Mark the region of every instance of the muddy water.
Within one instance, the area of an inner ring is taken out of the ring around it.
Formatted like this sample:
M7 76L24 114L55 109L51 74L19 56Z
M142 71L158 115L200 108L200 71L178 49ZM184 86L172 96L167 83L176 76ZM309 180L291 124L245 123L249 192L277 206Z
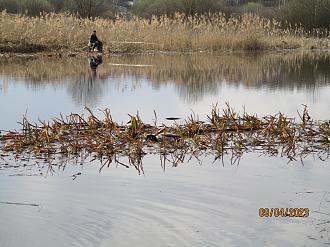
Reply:
M99 173L100 163L70 164L64 167L54 166L54 170L35 166L23 162L16 164L12 156L0 161L0 246L190 246L328 246L330 242L330 173L328 161L322 161L315 157L305 158L304 163L298 162L287 163L286 159L278 157L262 157L252 153L244 155L239 165L230 166L230 157L225 158L224 165L220 162L213 163L213 157L205 157L199 162L194 159L173 168L169 163L165 169L160 166L158 155L148 155L143 159L145 175L140 175L132 168L110 166ZM91 70L89 58L20 58L0 59L0 130L19 128L17 122L26 111L30 119L50 119L60 113L82 112L85 105L94 109L109 107L116 121L128 121L127 113L139 112L143 120L152 122L156 110L159 122L166 122L165 117L186 117L192 110L202 118L209 114L211 105L218 102L220 106L227 102L237 109L264 115L280 111L295 117L302 104L308 105L313 119L330 119L329 109L330 81L330 59L327 54L307 53L278 53L274 54L259 54L213 55L207 54L181 55L133 56L104 58L103 63ZM310 218L261 218L258 214L260 208L310 208Z

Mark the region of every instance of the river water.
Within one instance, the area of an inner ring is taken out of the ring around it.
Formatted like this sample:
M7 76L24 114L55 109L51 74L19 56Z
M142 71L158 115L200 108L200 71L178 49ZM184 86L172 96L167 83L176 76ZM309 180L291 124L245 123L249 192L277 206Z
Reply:
M14 156L0 159L0 246L213 246L330 246L330 173L329 160L323 161L315 156L308 157L303 161L291 162L281 157L267 157L254 153L244 154L239 164L231 165L229 156L224 158L224 165L210 156L203 157L200 161L193 159L174 167L169 164L164 168L160 163L160 155L146 155L143 160L144 174L139 174L135 169L112 165L99 173L100 163L70 164L50 170L38 166L26 165L24 161L15 162ZM222 107L227 102L238 111L245 111L263 116L281 111L289 116L298 117L297 110L302 111L303 105L307 105L313 119L330 120L330 54L313 52L287 53L282 52L261 54L179 54L119 56L104 57L103 62L96 67L88 57L54 58L16 57L8 58L0 57L0 130L20 129L19 121L25 113L31 121L50 120L60 114L84 113L84 105L94 110L110 108L113 119L118 122L127 122L130 114L138 112L144 122L153 122L156 110L158 123L172 124L166 117L185 118L191 114L197 115L203 121L215 103ZM310 216L306 218L272 217L259 217L259 208L297 208L309 208Z

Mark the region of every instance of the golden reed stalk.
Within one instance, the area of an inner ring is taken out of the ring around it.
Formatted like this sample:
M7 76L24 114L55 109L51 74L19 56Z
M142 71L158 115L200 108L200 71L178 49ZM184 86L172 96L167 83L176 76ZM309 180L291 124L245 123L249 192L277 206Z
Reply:
M61 51L81 52L85 50L89 36L92 30L97 30L99 38L105 43L105 52L131 53L155 51L175 51L179 52L192 51L208 51L261 50L296 49L330 49L329 34L324 38L311 37L301 26L293 26L284 29L279 21L264 18L254 15L244 15L240 17L227 17L221 13L186 18L183 14L176 14L172 19L166 16L154 17L150 20L136 17L129 20L118 17L114 20L100 18L90 19L84 19L68 14L45 14L38 17L29 17L21 15L14 15L2 12L0 16L1 21L0 52L18 52Z

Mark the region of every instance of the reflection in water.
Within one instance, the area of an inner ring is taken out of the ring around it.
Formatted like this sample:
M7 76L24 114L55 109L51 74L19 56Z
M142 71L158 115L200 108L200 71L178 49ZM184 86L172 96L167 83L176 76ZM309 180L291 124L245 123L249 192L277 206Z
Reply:
M91 107L95 106L98 101L102 96L102 92L104 87L104 79L98 76L97 71L98 66L103 63L103 59L102 55L98 55L89 57L89 62L90 70L84 73L82 70L79 77L75 77L71 83L68 83L67 88L68 91L72 96L77 105L86 105Z
M96 71L98 66L103 63L103 58L101 54L97 54L97 55L94 56L94 55L90 57L90 67L92 71L94 76L96 76Z
M2 176L0 181L1 191L1 200L10 202L37 203L39 208L5 205L0 205L0 220L7 223L0 225L0 246L25 246L26 241L34 246L69 246L162 246L216 246L220 243L227 243L223 246L320 246L329 242L330 227L328 214L330 205L328 166L310 160L305 163L305 167L277 163L274 159L262 157L260 163L255 155L249 154L245 164L239 167L211 165L213 161L207 159L202 168L196 161L176 168L167 167L166 173L162 173L156 164L158 157L150 157L146 165L146 176L137 176L121 166L117 168L112 167L104 169L100 175L98 172L99 164L91 163L80 166L69 166L63 171L59 168L56 175L47 178L22 176L18 177ZM284 218L280 217L260 218L257 211L261 207L308 207L311 212L310 218ZM84 174L73 181L71 174L79 172ZM13 232L20 232L20 238L14 237Z
M317 87L328 84L330 80L330 55L326 53L309 53L300 53L250 54L233 54L217 55L203 54L181 55L150 55L128 56L116 56L107 58L108 62L97 68L104 61L98 57L91 57L89 63L91 69L87 69L83 58L51 59L47 58L33 59L22 59L14 58L0 60L0 74L18 78L26 78L25 85L39 87L45 83L50 83L56 86L65 85L77 104L89 104L94 105L101 96L106 81L113 83L119 88L125 88L119 84L124 83L117 78L126 78L145 79L152 84L153 89L159 89L161 85L174 84L181 98L188 102L196 103L205 96L217 94L223 82L236 87L242 86L248 88L265 88L272 90L284 88L288 90L305 90L312 91ZM154 66L113 66L113 64L150 64Z
M145 176L136 176L135 172L122 166L115 169L105 167L99 175L100 164L94 162L63 167L60 160L52 160L52 165L43 168L33 162L30 167L27 159L17 167L14 158L0 159L0 202L38 203L40 208L0 204L0 221L7 224L0 224L0 246L46 246L82 246L219 246L219 242L226 246L315 246L328 245L330 241L329 167L317 160L310 158L304 161L304 166L291 164L280 158L260 157L256 154L247 154L239 166L221 166L208 156L203 159L203 167L194 159L175 168L168 161L165 173L160 172L158 156L146 156L144 162ZM328 54L307 53L277 54L232 54L216 55L204 54L182 55L158 55L124 56L105 58L101 66L91 66L91 61L84 58L18 58L0 59L0 115L7 117L0 120L0 128L11 129L28 105L30 111L35 110L35 119L49 119L60 112L72 110L70 97L78 104L96 104L105 96L113 98L104 104L125 113L134 111L138 105L143 107L165 105L164 112L172 117L173 111L181 117L187 110L181 102L201 102L203 115L208 113L209 105L202 100L212 95L238 94L238 104L245 104L253 97L264 94L260 99L273 100L267 104L277 104L279 97L287 99L281 106L273 106L282 111L295 96L297 91L309 94L315 89L324 92L325 97L317 98L322 109L319 115L328 119L328 87L330 75ZM257 211L261 207L308 207L312 214L308 219L276 218L260 218ZM143 89L132 88L136 94L129 94L126 83L138 83ZM115 64L146 64L154 66L112 66ZM240 99L251 90L244 89L258 89L248 98ZM48 173L47 179L39 176L45 169ZM303 98L298 95L294 111ZM27 174L32 176L5 176L15 174ZM257 100L253 110L257 111L260 104ZM230 164L230 157L225 157L225 164ZM26 90L18 84L34 89ZM65 94L65 89L70 95L68 100ZM228 91L223 85L234 88ZM48 87L42 91L34 92L43 87ZM54 169L57 176L50 176ZM181 101L177 100L176 93L180 96ZM121 89L125 91L117 96Z

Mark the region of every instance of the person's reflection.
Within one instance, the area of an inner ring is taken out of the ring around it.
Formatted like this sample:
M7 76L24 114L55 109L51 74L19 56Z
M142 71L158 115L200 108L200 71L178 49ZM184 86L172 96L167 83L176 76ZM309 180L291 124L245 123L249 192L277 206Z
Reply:
M97 67L101 64L103 63L103 59L102 55L99 55L99 54L95 56L92 56L89 60L90 67L92 72L92 77L95 78L97 74Z
M70 85L68 89L76 103L79 105L83 105L91 107L95 106L103 93L104 80L97 75L97 67L104 62L103 61L102 55L94 55L96 56L91 56L88 60L89 65L90 69L86 73L82 73L73 83L69 84Z

